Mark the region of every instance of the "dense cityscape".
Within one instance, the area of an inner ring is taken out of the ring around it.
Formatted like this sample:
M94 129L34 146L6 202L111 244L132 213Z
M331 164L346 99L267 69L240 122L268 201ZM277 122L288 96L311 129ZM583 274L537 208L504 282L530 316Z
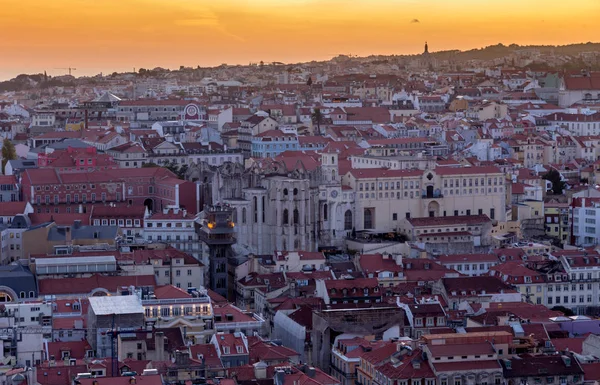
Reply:
M566 46L493 46L473 51L434 51L426 41L421 55L367 56L339 55L330 60L303 63L263 62L215 67L137 68L130 72L77 76L77 68L63 68L64 75L24 74L0 83L0 134L3 140L0 185L0 385L319 385L596 385L600 380L600 45L591 43Z

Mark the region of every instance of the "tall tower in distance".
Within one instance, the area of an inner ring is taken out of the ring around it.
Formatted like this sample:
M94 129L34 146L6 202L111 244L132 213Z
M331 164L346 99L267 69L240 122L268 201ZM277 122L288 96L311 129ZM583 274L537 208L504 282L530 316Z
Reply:
M428 48L428 44L429 43L425 42L424 50L423 54L429 54Z
M209 250L209 285L210 289L226 298L232 300L233 293L229 289L230 283L228 277L228 260L234 256L232 245L236 242L233 218L233 209L228 205L217 204L213 206L206 206L204 210L205 217L196 230L200 240L208 246Z

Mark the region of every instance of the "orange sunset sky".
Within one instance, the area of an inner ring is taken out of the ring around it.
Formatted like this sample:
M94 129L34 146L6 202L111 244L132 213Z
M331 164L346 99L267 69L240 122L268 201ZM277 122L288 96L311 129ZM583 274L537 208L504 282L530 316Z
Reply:
M124 71L136 68L203 66L269 61L293 62L328 59L336 55L403 54L420 53L426 39L432 51L450 49L470 49L498 43L539 44L565 44L577 42L600 41L600 0L307 0L0 0L0 80L12 77L20 73L47 72L52 75L64 74L57 67L77 67L76 75L92 75L101 72Z

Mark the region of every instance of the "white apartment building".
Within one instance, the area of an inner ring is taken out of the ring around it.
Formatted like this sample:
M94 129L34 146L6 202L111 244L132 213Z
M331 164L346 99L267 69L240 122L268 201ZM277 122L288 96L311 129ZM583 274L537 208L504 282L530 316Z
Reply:
M563 278L564 283L548 282L547 295L547 307L564 306L571 309L577 314L586 314L595 313L600 305L600 255L594 251L590 252L585 251L566 251L560 254L560 261L565 271L565 275ZM554 296L554 300L550 299Z
M572 234L574 245L581 246L588 246L597 245L600 238L600 215L600 198L573 198L573 210L572 214L573 222Z
M435 168L436 162L436 157L424 155L421 151L415 155L402 155L380 156L358 155L349 157L353 169L388 168L393 170L416 169L422 170Z
M165 249L152 249L138 250L134 251L134 260L148 263L152 266L157 285L171 285L184 290L194 290L204 286L205 280L205 265L187 253L171 248ZM148 266L143 264L142 268ZM121 268L125 269L128 267L124 266Z
M1 358L3 362L13 362L13 365L21 365L30 367L39 363L48 358L43 356L44 342L51 339L52 325L52 308L50 303L34 302L27 303L6 303L4 309L0 311L0 350L3 354ZM18 344L13 341L14 337L18 338Z
M32 117L31 125L34 127L50 127L54 126L56 122L56 118L54 113L52 113L36 112Z
M600 135L600 113L590 114L575 113L571 114L567 113L556 113L545 116L551 125L563 128L573 135L578 136L591 136Z
M215 333L213 319L213 309L209 296L204 292L197 292L187 297L181 293L172 296L173 287L164 286L156 289L155 293L142 299L142 305L144 309L145 319L147 325L151 325L156 328L172 328L177 327L186 329L186 340L195 344L208 342L211 336Z
M165 243L181 251L188 253L198 260L200 260L202 251L200 242L195 230L195 224L198 219L198 215L191 215L186 210L182 210L178 208L168 208L160 212L154 213L149 217L144 220L144 236L149 243Z
M438 167L432 170L351 169L342 178L342 184L353 189L355 193L355 230L374 230L378 232L388 232L399 228L405 219L412 218L454 216L486 215L493 220L504 221L506 200L505 191L505 176L499 168L492 167Z

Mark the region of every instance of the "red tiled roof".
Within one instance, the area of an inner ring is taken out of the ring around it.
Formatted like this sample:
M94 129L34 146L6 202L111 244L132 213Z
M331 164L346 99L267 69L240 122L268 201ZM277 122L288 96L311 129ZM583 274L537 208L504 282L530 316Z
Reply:
M217 305L221 306L227 304L228 302L226 298L215 292L210 289L207 289L207 293L213 305Z
M253 363L261 361L272 361L289 362L292 358L300 356L298 355L300 354L292 349L258 340L250 342L254 337L248 337L250 356L250 363Z
M155 295L157 299L168 299L187 298L191 298L191 295L185 291L172 285L165 285L163 286L159 286L155 287L154 291L154 295Z
M365 254L359 257L359 264L363 272L367 273L376 273L385 271L394 272L399 272L403 271L402 266L398 265L394 259L390 256L385 258L382 254L373 254L369 255Z
M30 213L29 217L33 226L38 225L43 223L54 222L58 225L63 226L72 226L75 221L77 220L81 221L81 225L85 226L90 225L90 218L89 214L69 213Z
M56 295L67 294L88 294L93 290L97 288L103 288L112 293L116 292L119 288L133 285L137 287L155 287L155 275L129 276L104 276L95 274L90 277L84 278L71 278L67 280L63 279L44 279L39 281L39 291L41 295L47 295L52 294Z
M219 321L215 320L215 324L231 322L247 322L256 321L253 317L245 313L241 310L232 304L228 304L224 306L213 306L213 312L215 316L220 316L221 320ZM227 318L228 315L232 316L232 320L230 322Z
M96 385L94 384L103 385L130 385L130 376L122 376L120 377L105 377L87 378L83 378L79 379L81 385ZM147 375L145 376L136 376L136 385L163 385L162 376L158 375Z
M208 368L213 369L222 368L223 366L221 361L213 344L199 344L190 346L190 353L191 357L200 360L202 356L202 359L207 367Z
M393 354L397 351L397 343L389 342L384 345L378 348L364 354L362 357L364 360L374 365L376 365L388 359Z
M36 371L37 377L37 382L41 385L71 385L75 377L80 373L86 373L88 369L86 363L82 362L74 366L59 366L51 367L43 366L38 366ZM91 381L88 385L92 385Z
M422 176L423 171L417 170L393 170L382 168L374 168L370 169L350 169L348 172L357 179L385 178L396 178L409 177Z
M596 382L600 381L600 362L595 362L597 363L582 363L581 366L585 373L585 380L588 381L596 381Z
M58 330L62 329L65 330L76 330L78 329L82 330L86 330L87 323L85 318L81 317L68 317L60 318L54 317L52 321L53 329ZM79 328L76 325L77 322L81 322L81 327Z
M592 72L589 76L569 76L564 78L565 86L567 90L600 90L600 73L596 73Z
M498 258L495 254L478 253L473 254L458 254L442 255L437 259L443 264L448 263L471 262L498 262ZM444 234L443 232L439 234Z
M17 180L15 175L0 175L0 185L6 185L4 184L13 185L17 184Z
M437 372L443 372L466 371L486 369L500 369L501 367L498 361L492 360L480 361L465 361L459 362L437 363L432 364Z
M490 342L486 343L470 343L466 344L434 345L428 345L429 350L434 357L440 357L470 355L487 355L496 353L493 347Z
M27 202L0 202L0 216L9 216L13 217L17 214L24 214L26 205L27 205ZM0 184L2 184L1 181Z
M580 337L576 338L558 338L552 339L552 343L557 351L562 352L567 351L579 354L582 354L584 338Z
M226 356L233 355L248 354L248 349L243 340L241 336L237 336L233 334L223 333L218 333L212 338L215 338L217 342L218 346L221 351L221 357ZM228 353L225 353L223 348L226 347L230 348ZM238 346L242 348L240 353L237 349Z
M83 359L87 357L87 352L93 349L88 342L84 340L84 341L55 342L48 342L48 354L55 357L55 359L60 360L62 356L62 352L69 352L69 357L77 359Z

